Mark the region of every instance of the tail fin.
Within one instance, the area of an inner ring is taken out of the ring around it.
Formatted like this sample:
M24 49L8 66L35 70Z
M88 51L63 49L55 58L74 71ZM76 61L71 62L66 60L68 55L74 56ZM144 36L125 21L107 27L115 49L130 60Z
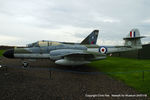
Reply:
M86 37L80 44L96 44L97 43L97 39L99 31L100 30L94 30L91 34Z
M138 49L142 48L141 38L144 38L144 36L140 36L140 33L138 29L132 29L127 36L128 37L122 38L125 40L125 44L123 45L127 46L131 46L133 48L137 48Z

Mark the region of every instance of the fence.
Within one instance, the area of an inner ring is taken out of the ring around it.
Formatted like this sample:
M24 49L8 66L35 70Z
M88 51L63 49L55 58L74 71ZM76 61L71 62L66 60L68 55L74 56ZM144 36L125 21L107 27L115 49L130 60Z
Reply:
M87 72L83 71L71 70L62 69L54 68L41 68L35 67L37 68L27 67L28 68L17 66L19 67L15 66L16 67L12 66L14 67L10 66L3 66L2 65L1 70L6 71L7 71L7 68L17 68L27 70L33 70L37 71L35 70L45 71L49 71L50 77L51 77L52 72L51 74L52 70L54 72L65 72L69 73L82 74L89 74L94 75L107 74L107 75L110 74L108 75L121 74L127 74L138 73L142 73L142 80L144 81L145 76L145 72L150 72L150 70L142 70L134 71L120 72Z

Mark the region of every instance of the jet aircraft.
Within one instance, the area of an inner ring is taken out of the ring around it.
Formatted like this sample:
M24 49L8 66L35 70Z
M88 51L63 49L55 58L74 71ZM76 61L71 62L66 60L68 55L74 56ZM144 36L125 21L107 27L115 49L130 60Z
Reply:
M100 46L96 44L97 42L97 41L99 30L95 30L90 34L80 43L69 43L65 42L47 41L40 41L30 44L26 45L28 46L24 48L15 48L4 52L3 56L9 58L31 59L48 59L53 61L57 64L62 65L76 66L77 65L87 64L93 61L97 60L101 60L106 58L106 54L117 52L120 52L133 50L140 49L142 48L141 39L144 36L140 36L140 33L138 29L132 29L125 38L122 38L125 40L125 44L122 46Z

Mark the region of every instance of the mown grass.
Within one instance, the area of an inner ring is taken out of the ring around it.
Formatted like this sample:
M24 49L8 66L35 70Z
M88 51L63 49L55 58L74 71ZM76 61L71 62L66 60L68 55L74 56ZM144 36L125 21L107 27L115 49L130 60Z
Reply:
M139 92L148 94L150 97L150 60L146 60L130 59L126 58L112 57L108 57L107 59L93 62L90 64L88 65L94 67L101 71L102 72L109 72L108 74L114 78L118 79L122 81L128 85L134 88L139 91Z
M5 51L6 50L0 50L0 58L2 56Z

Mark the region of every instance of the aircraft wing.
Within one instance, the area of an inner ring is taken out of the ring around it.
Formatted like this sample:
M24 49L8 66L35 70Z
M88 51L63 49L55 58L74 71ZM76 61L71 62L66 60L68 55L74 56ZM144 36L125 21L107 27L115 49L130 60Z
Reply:
M61 49L59 50L55 50L50 52L50 59L55 60L56 65L57 64L66 65L78 65L90 63L92 60L97 60L104 59L107 57L103 54L101 54L92 52L88 52L84 50L80 50L68 49Z

